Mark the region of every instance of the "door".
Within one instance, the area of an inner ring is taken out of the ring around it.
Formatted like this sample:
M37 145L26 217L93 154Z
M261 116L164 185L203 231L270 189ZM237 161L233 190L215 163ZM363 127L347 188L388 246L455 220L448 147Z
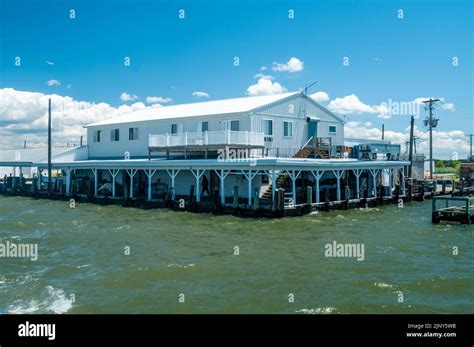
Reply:
M240 129L240 122L237 120L233 120L231 121L227 120L222 122L222 129L224 130L239 131Z
M317 138L317 122L315 121L309 121L308 124L308 141L312 136L314 140L315 139Z
M226 121L222 121L222 130L230 130L230 121L228 120L224 120Z

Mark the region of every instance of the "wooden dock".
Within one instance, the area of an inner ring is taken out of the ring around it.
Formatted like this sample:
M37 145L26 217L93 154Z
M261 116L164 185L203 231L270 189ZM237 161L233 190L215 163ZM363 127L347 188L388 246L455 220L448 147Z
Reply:
M434 197L432 201L432 223L439 223L442 221L453 221L458 222L462 224L470 224L474 222L474 197L456 197L443 196L439 197Z

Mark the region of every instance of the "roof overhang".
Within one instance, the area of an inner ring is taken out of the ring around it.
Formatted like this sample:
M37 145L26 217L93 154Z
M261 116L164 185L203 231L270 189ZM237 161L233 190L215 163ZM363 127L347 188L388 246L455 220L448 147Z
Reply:
M301 170L305 171L320 170L325 170L329 171L336 170L369 169L380 169L401 168L409 165L409 161L365 161L349 159L314 159L254 158L256 159L236 160L200 159L190 160L173 160L157 159L149 160L145 159L125 160L93 160L57 163L52 164L52 169L90 169L94 168L103 169L170 169L205 169L210 170L227 169L236 170L240 169L263 170ZM32 166L43 168L47 167L47 163L33 163Z

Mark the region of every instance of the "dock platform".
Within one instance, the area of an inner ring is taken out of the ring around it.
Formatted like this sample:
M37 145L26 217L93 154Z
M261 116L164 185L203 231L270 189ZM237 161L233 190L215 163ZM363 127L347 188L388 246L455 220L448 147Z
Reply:
M442 196L438 197L434 197L432 201L432 223L439 223L442 221L452 221L459 222L462 224L469 224L474 223L474 197L457 197Z

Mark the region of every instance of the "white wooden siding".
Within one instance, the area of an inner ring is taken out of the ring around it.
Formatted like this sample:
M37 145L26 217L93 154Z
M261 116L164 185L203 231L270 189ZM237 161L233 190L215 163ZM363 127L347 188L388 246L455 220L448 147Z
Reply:
M192 117L179 119L179 121L169 120L161 120L142 122L135 122L120 124L97 126L93 126L88 128L89 159L100 158L123 158L125 152L130 153L131 158L148 157L148 146L149 134L162 134L171 133L171 124L183 124L183 128L185 132L195 132L199 123L205 121L209 121L209 131L222 130L222 121L229 120L239 120L240 129L243 131L250 129L250 118L245 114L239 114L235 115ZM114 142L110 141L110 136L104 136L104 134L110 134L111 129L120 129L120 140ZM130 141L128 135L130 127L138 127L138 140ZM94 130L102 130L101 142L97 143L93 141L93 134Z
M256 110L250 113L243 113L220 115L195 116L176 119L168 119L105 125L93 126L88 127L88 138L89 158L123 158L125 152L129 152L132 158L148 157L148 134L162 134L171 133L171 124L183 124L183 132L196 132L200 123L208 120L209 131L222 130L224 121L240 120L239 131L264 132L262 119L271 119L273 123L273 142L266 142L268 149L277 148L289 150L288 155L305 144L308 139L308 126L307 117L319 119L317 137L331 137L333 145L344 145L344 125L342 121L320 106L299 95L295 95L294 97ZM293 121L293 137L283 137L283 121ZM115 128L120 129L120 140L116 142L110 142L110 131ZM130 127L138 127L138 140L129 141L128 134ZM102 130L101 143L93 142L93 130ZM329 126L336 126L336 134L329 134ZM279 154L284 157L284 151Z

